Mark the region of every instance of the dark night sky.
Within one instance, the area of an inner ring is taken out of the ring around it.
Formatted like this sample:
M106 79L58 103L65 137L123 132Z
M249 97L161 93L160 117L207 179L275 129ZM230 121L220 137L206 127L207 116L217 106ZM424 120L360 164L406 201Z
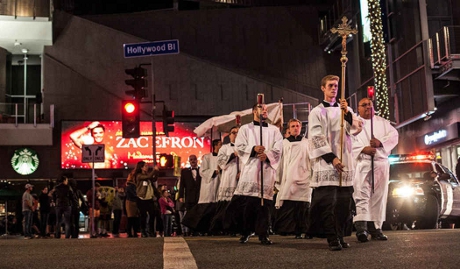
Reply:
M168 9L173 8L173 0L74 0L74 6L73 13L77 15L104 14L125 13L159 9ZM336 1L334 0L253 0L252 2L257 6L276 6L285 5L308 4L324 7L328 7ZM192 10L200 8L200 3L196 1L179 0L179 10ZM65 6L70 0L61 0L61 5ZM211 1L201 1L208 4L213 2ZM242 7L240 6L229 6L232 7Z

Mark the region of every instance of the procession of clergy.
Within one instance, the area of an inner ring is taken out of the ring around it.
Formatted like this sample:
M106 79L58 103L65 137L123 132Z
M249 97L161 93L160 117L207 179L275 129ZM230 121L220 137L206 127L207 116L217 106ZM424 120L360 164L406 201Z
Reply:
M398 142L398 133L387 120L374 114L372 99L364 98L359 101L358 115L348 107L346 100L337 99L339 76L329 75L322 78L321 87L325 99L309 113L307 130L308 138L301 135L302 123L296 119L289 120L284 139L278 127L264 122L267 117L267 109L263 102L253 105L254 122L234 127L229 132L229 143L223 145L220 140L213 140L213 152L203 156L201 166L196 168L196 155L189 156L195 160L191 168L183 169L179 191L179 198L185 200L186 210L182 223L194 232L209 233L224 231L229 234L241 234L240 243L246 243L254 233L263 245L270 245L269 231L283 235L292 235L299 239L318 237L327 239L329 249L335 251L351 247L343 238L351 235L354 224L358 241L363 243L369 240L388 240L381 230L385 218L389 173L389 155ZM193 195L193 181L200 179L199 195Z

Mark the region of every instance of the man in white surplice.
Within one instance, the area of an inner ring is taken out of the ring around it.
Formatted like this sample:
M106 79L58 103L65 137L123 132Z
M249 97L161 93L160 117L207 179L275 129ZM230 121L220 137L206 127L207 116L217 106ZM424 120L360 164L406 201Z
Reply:
M321 82L321 89L324 94L324 100L309 113L308 136L310 148L309 153L313 171L310 185L313 189L308 225L308 236L326 237L329 245L330 250L336 251L351 246L344 241L342 237L351 235L352 218L351 214L354 171L355 166L352 154L352 136L360 132L362 123L352 112L345 99L341 99L340 104L336 102L339 76L329 75L323 78ZM343 110L343 142L341 138L342 112Z
M241 127L235 142L235 146L243 164L239 180L236 189L227 209L223 226L233 232L237 232L241 234L240 243L246 243L249 239L251 232L258 234L261 243L267 245L272 243L268 237L269 222L270 215L269 210L272 206L274 191L274 185L276 174L276 170L279 164L282 151L282 136L278 127L262 122L262 144L260 140L260 116L267 119L267 108L265 104L261 105L253 105L253 117L254 121ZM263 206L261 202L261 164L263 164Z
M362 132L356 136L353 145L353 154L357 161L356 172L354 182L354 192L353 196L356 204L356 215L353 220L357 231L356 236L360 242L367 242L369 232L373 240L387 240L387 237L381 232L381 228L386 216L386 208L388 192L389 176L389 163L388 158L393 148L398 144L398 132L387 119L374 115L373 118L373 139L371 133L371 119L373 112L373 104L371 100L367 98L362 98L359 103L358 112L364 123ZM374 192L372 192L372 170L371 159L373 155L374 161Z
M212 141L213 152L205 155L203 157L199 172L202 178L200 192L200 196L198 204L213 203L217 202L217 192L220 182L220 174L221 170L218 164L218 159L217 155L223 143L218 139Z
M218 164L222 170L221 179L221 183L219 187L217 201L230 201L232 197L236 187L238 180L241 167L240 159L238 158L238 154L234 144L240 127L236 126L231 128L229 135L230 142L222 146L218 153Z
M242 165L235 146L234 144L239 130L239 126L235 126L230 129L228 136L230 142L226 144L222 145L218 153L218 163L221 169L221 177L217 195L217 206L215 215L211 223L211 230L215 233L219 233L223 231L223 221L228 204L232 198L238 182L239 175Z
M310 187L311 170L310 161L308 154L308 140L300 134L302 126L301 122L297 119L289 119L288 126L289 136L283 140L283 151L280 165L277 170L277 178L276 185L279 191L277 195L275 206L277 210L274 225L274 232L278 234L294 234L296 239L302 238L301 234L306 232L308 211L310 203L312 191Z

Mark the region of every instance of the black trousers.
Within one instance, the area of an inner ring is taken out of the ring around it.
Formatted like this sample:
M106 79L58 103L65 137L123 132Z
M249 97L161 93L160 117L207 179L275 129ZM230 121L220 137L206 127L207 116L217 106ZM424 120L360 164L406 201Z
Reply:
M149 233L154 233L155 231L155 219L156 221L156 231L161 232L163 232L163 225L161 217L161 213L158 204L152 200L143 200L139 199L137 203L140 213L140 224L141 230L144 234L146 232L147 214L149 215Z
M139 230L139 217L129 217L127 221L127 235L131 237L132 236L138 237L137 236L137 234Z
M253 197L250 196L234 195L227 208L224 220L224 228L231 232L236 232L246 236L254 232L261 237L267 237L270 223L270 214L269 210L273 203L271 200L264 199L264 206L261 205L261 198Z
M353 192L353 187L324 186L326 187L318 187L313 190L309 216L309 229L308 234L310 235L327 238L329 242L332 241L338 240L349 234L346 231L352 216L351 215L351 210L353 202L352 194Z
M118 210L113 210L114 218L112 228L112 234L119 234L119 229L121 221L122 215L122 210L120 209Z
M80 212L79 208L72 207L71 212L71 238L78 238L79 234L79 224Z

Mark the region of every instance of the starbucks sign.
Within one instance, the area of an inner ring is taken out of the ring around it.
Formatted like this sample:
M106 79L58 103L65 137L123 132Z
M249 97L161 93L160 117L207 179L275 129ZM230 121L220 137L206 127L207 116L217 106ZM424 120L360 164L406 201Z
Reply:
M31 174L37 170L39 163L38 155L37 154L34 150L27 148L24 148L16 150L11 160L11 163L14 170L19 174L23 175L27 175Z

